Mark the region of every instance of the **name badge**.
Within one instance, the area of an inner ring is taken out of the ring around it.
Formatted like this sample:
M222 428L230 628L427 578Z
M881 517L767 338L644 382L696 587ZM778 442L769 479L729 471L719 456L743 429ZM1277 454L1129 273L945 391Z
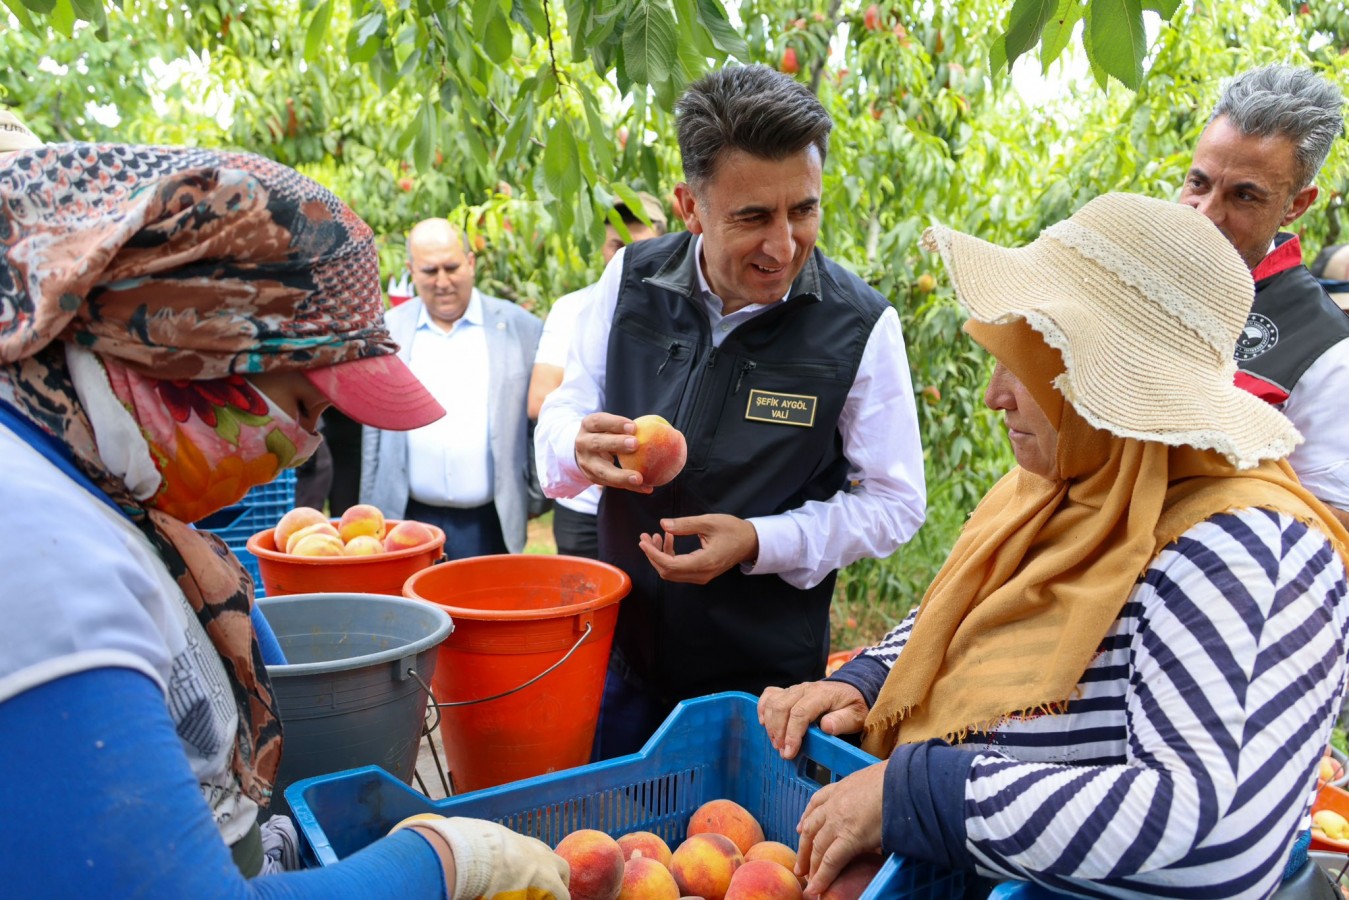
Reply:
M745 418L749 420L808 427L813 425L818 398L814 396L769 392L752 388L750 392Z

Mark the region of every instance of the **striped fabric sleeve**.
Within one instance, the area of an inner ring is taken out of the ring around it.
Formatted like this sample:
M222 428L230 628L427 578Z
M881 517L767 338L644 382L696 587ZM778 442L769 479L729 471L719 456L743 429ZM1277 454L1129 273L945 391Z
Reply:
M1261 510L1246 510L1201 522L1159 554L1131 594L1140 615L1131 639L1126 708L1127 738L1124 762L1110 765L1026 764L986 750L976 757L965 786L966 847L985 873L1035 881L1051 888L1095 897L1266 897L1276 888L1296 830L1312 799L1315 765L1327 741L1346 676L1346 578L1343 564L1322 534L1291 518Z

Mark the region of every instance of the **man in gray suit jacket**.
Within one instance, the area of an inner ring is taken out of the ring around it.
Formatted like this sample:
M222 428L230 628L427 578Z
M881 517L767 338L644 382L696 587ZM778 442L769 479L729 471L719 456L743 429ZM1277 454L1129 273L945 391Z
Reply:
M542 324L537 317L507 301L482 294L474 287L476 259L463 234L445 219L429 219L415 225L408 238L409 267L417 298L386 311L385 320L402 358L448 412L438 423L405 433L366 428L363 435L361 501L379 507L386 517L418 519L446 530L446 555L451 559L524 550L527 518L526 473L527 388Z

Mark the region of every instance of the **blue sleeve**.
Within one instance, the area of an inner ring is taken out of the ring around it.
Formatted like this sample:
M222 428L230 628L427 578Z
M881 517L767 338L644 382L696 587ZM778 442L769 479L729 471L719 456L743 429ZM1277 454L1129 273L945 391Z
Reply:
M0 809L7 809L11 821L0 844L0 872L5 873L4 893L11 896L87 896L327 898L445 898L441 861L427 841L411 831L380 840L336 866L245 880L235 866L200 791L157 685L143 674L128 669L102 668L62 677L0 702Z
M869 707L874 704L885 681L891 671L883 662L871 656L861 655L846 663L825 680L840 681L853 686L860 691Z
M964 811L965 784L976 755L974 751L955 748L935 739L921 743L901 745L895 748L887 764L883 795L882 850L932 862L950 869L972 869L975 863L966 848L966 831Z
M283 650L273 630L263 614L259 606L255 603L250 613L264 663L268 665L286 665L286 658Z

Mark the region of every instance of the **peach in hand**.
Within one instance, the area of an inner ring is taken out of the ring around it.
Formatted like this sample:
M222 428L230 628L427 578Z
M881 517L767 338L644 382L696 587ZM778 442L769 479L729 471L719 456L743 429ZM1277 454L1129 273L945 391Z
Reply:
M794 872L771 860L759 859L746 862L734 872L724 900L802 900L802 888Z
M618 453L617 457L622 468L638 472L642 477L643 484L654 487L666 484L674 479L684 467L687 456L687 446L684 436L660 415L644 415L633 420L636 429L634 435L637 441L636 451Z
M427 525L413 520L403 520L394 526L384 537L384 549L391 552L420 546L434 540L434 534Z
M316 524L327 523L328 519L320 510L305 506L300 506L286 512L277 523L273 530L274 548L279 552L286 552L287 545L290 537L296 532L303 528Z
M347 509L342 515L337 526L339 535L345 543L350 543L355 537L366 535L382 540L386 532L385 519L380 509L370 504L357 504Z
M794 872L797 858L797 852L782 842L764 840L752 846L744 855L746 863L757 860L768 860L778 863L788 870ZM801 886L805 887L806 879L797 877Z
M680 900L680 891L672 874L656 860L641 856L634 856L624 863L621 889L617 900Z
M714 799L703 804L692 814L688 827L687 836L703 833L721 834L731 839L742 853L748 852L754 845L764 841L765 836L761 826L752 814L742 806L728 799Z
M625 834L617 839L618 844L623 853L625 861L635 856L650 858L655 860L668 869L671 865L672 853L667 843L657 834L647 831L638 831Z
M884 858L880 854L872 852L859 855L845 866L820 896L821 900L858 900L879 872L884 862Z
M314 557L345 556L345 550L340 538L321 532L304 536L297 541L292 541L291 554L297 556Z
M720 834L708 833L698 833L687 838L672 854L671 871L682 895L697 895L708 900L723 900L733 875L743 862L743 855L731 839Z
M305 538L315 534L321 534L328 535L336 539L340 545L341 541L336 528L328 520L306 526L296 531L290 535L284 548L285 552L293 554L298 543Z
M605 832L589 829L582 829L570 833L558 843L555 852L570 865L569 893L574 900L617 900L624 878L624 863L623 854L617 842Z

